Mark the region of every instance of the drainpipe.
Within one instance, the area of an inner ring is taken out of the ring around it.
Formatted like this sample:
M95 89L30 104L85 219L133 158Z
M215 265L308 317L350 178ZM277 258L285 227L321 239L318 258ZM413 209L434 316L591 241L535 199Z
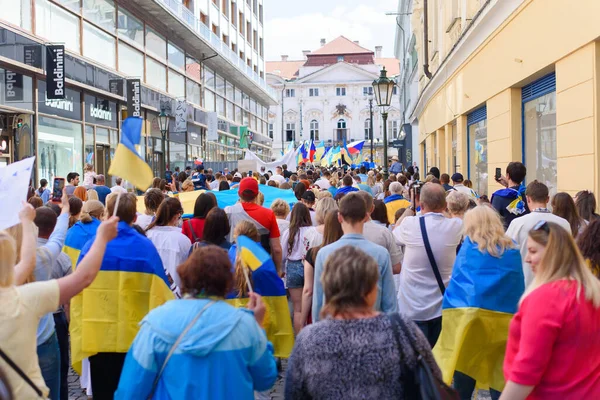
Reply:
M428 45L429 42L428 37L428 0L423 0L424 12L424 62L423 66L424 70L424 73L428 79L432 79L432 74L429 70L429 66Z

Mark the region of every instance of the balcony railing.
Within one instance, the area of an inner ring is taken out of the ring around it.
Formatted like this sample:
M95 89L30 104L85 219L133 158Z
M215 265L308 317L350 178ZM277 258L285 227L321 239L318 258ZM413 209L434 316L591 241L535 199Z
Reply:
M249 66L234 52L200 20L178 0L153 0L156 2L164 4L167 8L185 23L189 28L197 33L208 43L222 56L228 59L243 73L269 94L272 98L277 99L277 93Z

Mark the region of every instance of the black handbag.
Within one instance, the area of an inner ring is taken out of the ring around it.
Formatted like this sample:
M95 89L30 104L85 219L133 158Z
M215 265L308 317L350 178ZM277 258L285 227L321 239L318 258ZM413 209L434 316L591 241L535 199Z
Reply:
M399 329L402 329L408 337L411 346L417 358L415 370L411 370L406 363L403 363L401 374L402 385L404 390L404 398L412 400L461 400L458 394L455 390L436 378L433 374L429 366L417 349L415 345L415 340L412 335L411 331L401 318L399 314L391 314L390 316L393 332L401 357L403 352L400 340L400 334Z

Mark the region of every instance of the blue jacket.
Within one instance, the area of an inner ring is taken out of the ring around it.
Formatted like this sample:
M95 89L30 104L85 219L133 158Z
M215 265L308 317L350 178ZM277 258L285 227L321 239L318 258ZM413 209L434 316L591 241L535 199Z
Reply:
M241 308L236 308L222 301L217 301L207 309L183 339L167 364L155 390L153 399L209 399L214 400L243 399L254 400L254 391L265 391L273 386L278 376L272 347L264 332L256 322L251 311ZM205 299L182 299L170 301L148 313L141 323L140 329L126 357L115 399L145 399L149 395L155 378L162 365L167 354L179 335L209 300Z

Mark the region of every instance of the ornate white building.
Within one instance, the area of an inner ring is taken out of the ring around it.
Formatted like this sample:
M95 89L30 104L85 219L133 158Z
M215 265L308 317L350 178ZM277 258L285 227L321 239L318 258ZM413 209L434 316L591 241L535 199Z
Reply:
M285 54L280 61L266 61L266 82L278 92L279 105L269 107L269 134L273 139L273 155L277 154L288 146L291 141L297 142L312 139L316 141L324 140L327 146L340 142L345 138L348 143L355 140L368 140L363 149L365 155L370 152L370 110L369 99L373 97L372 81L378 78L381 69L385 66L391 79L399 74L399 61L394 58L381 58L381 47L377 46L374 51L361 47L358 43L341 36L328 43L322 38L320 48L312 52L304 51L304 60L292 61ZM397 88L395 88L391 106L388 111L388 139L390 143L400 135L402 112ZM381 159L383 143L383 130L380 111L373 98L373 135L375 151L375 160ZM396 154L403 158L406 154L390 147L389 156ZM412 144L408 143L404 148L410 148Z

